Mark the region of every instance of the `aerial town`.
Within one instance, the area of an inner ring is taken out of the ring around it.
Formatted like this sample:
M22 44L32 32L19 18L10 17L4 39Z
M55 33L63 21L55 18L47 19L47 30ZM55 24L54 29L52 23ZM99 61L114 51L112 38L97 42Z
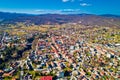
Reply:
M0 29L0 80L119 80L120 78L120 29L115 27L111 29L110 27L90 26L86 26L74 23L67 23L69 24L55 25L39 25L41 26L33 25L27 26L23 24L18 24L19 27L14 27L16 26L12 25L5 30Z
M0 80L120 80L120 0L0 0Z

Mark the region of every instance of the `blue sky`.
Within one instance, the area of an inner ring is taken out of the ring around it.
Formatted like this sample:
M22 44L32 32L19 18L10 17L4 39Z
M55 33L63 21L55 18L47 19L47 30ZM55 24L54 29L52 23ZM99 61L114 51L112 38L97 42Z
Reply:
M65 14L77 14L81 13L98 14L115 14L120 15L120 0L0 0L0 11L9 12L25 13L36 14L54 13Z

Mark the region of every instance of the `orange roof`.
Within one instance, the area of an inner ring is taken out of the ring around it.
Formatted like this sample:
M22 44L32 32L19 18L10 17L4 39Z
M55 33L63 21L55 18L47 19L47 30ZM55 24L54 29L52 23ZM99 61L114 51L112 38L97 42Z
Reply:
M39 79L41 80L52 80L52 76L44 76Z
M0 69L0 73L5 71L1 70Z
M3 76L4 77L10 76L10 74L8 73L4 73Z
M16 80L14 77L12 80Z

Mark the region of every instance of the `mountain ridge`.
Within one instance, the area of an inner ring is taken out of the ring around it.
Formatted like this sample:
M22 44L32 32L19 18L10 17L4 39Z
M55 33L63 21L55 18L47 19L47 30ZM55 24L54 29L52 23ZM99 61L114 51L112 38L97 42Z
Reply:
M31 14L17 13L1 12L0 13L0 24L14 24L18 22L22 22L33 23L37 25L46 24L57 24L72 23L79 23L85 25L89 25L94 26L92 25L105 26L115 26L120 27L120 16L118 15L105 14L101 15L89 14L84 13L82 14L43 14L35 15Z

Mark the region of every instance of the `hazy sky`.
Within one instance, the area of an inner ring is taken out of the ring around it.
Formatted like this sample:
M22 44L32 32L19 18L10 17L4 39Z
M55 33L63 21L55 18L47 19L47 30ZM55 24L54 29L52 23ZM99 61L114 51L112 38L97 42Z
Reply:
M36 14L53 13L59 13L72 14L77 13L75 14L82 13L99 14L115 14L120 15L120 0L0 0L0 11L9 12L26 13Z

